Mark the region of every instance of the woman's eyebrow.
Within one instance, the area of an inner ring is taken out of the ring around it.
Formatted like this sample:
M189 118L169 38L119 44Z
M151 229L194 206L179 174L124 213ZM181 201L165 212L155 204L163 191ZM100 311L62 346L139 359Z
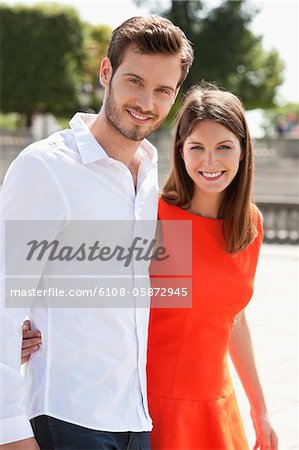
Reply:
M217 143L217 145L221 144L222 143L228 142L235 143L232 140L228 139L224 140L223 140ZM188 141L188 144L198 144L203 145L200 141Z

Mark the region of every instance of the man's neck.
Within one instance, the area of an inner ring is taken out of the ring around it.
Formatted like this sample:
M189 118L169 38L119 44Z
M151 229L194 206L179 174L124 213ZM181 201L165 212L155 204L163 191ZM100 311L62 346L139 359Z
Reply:
M136 153L140 145L140 141L132 141L128 139L123 136L109 124L105 113L103 109L102 109L97 116L96 120L92 124L90 128L91 132L95 138L103 148L108 155L110 157L121 162L130 168L133 165L135 165L136 157L137 157Z

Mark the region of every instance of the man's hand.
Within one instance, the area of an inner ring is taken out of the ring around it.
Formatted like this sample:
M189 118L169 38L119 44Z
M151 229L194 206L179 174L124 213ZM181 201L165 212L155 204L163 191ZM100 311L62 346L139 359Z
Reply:
M20 440L12 443L1 445L0 444L0 449L3 450L40 450L40 448L35 439L36 438L27 438L29 439Z
M21 364L22 364L28 361L32 353L33 353L38 350L41 343L41 334L39 330L31 330L31 324L30 320L25 320L23 323L22 327L23 335L22 345L21 360Z
M24 320L22 327L23 338L22 342L21 363L28 361L32 353L38 350L41 343L41 333L37 330L31 331L31 324L30 320ZM0 450L41 450L37 442L34 437L30 438L17 441L7 444L0 445Z

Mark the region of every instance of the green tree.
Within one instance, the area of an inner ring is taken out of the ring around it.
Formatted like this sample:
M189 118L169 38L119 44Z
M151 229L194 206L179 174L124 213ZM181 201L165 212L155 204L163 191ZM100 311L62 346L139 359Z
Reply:
M98 79L98 76L100 61L106 56L112 32L111 26L103 25L93 25L86 23L85 26L85 58L83 66L83 70L85 75L86 80L93 82Z
M86 98L85 102L88 107L98 111L101 100L99 96L103 91L98 80L100 64L101 60L106 56L112 32L112 28L106 25L93 25L86 23L84 25L84 56L82 75L82 91L83 95L86 94Z
M25 115L27 127L31 125L33 115L37 112L49 112L59 115L68 114L78 107L78 97L81 87L80 75L84 53L84 46L82 24L75 11L71 8L43 4L35 7L26 7L22 6L10 7L4 5L0 6L1 28L1 56L2 61L0 74L1 90L0 100L2 112L17 112Z
M181 1L173 0L166 4L166 8L162 11L160 3L150 3L152 11L168 18L183 29L187 36L194 44L195 61L185 84L184 89L203 80L216 83L220 87L232 91L242 99L248 109L259 107L268 108L274 106L278 86L282 83L283 64L276 50L267 52L263 49L261 37L255 36L249 28L250 23L257 12L244 0L225 0L216 7L211 8L207 2L192 0ZM141 0L135 0L136 4L141 4Z

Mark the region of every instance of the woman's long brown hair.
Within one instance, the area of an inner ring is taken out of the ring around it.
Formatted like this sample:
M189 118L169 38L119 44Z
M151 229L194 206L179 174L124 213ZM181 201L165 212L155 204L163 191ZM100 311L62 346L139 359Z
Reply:
M177 118L175 131L172 160L172 166L170 174L163 188L161 196L167 202L185 209L189 208L194 191L194 182L187 173L181 153L184 142L191 133L198 122L207 119L212 120L226 127L236 135L241 145L242 156L237 174L225 191L217 217L223 219L223 231L227 253L235 253L243 249L251 243L257 235L256 212L252 202L253 172L254 168L253 153L253 146L245 116L244 108L240 100L232 93L220 90L212 85L204 85L204 87L196 86L190 89L187 93Z

